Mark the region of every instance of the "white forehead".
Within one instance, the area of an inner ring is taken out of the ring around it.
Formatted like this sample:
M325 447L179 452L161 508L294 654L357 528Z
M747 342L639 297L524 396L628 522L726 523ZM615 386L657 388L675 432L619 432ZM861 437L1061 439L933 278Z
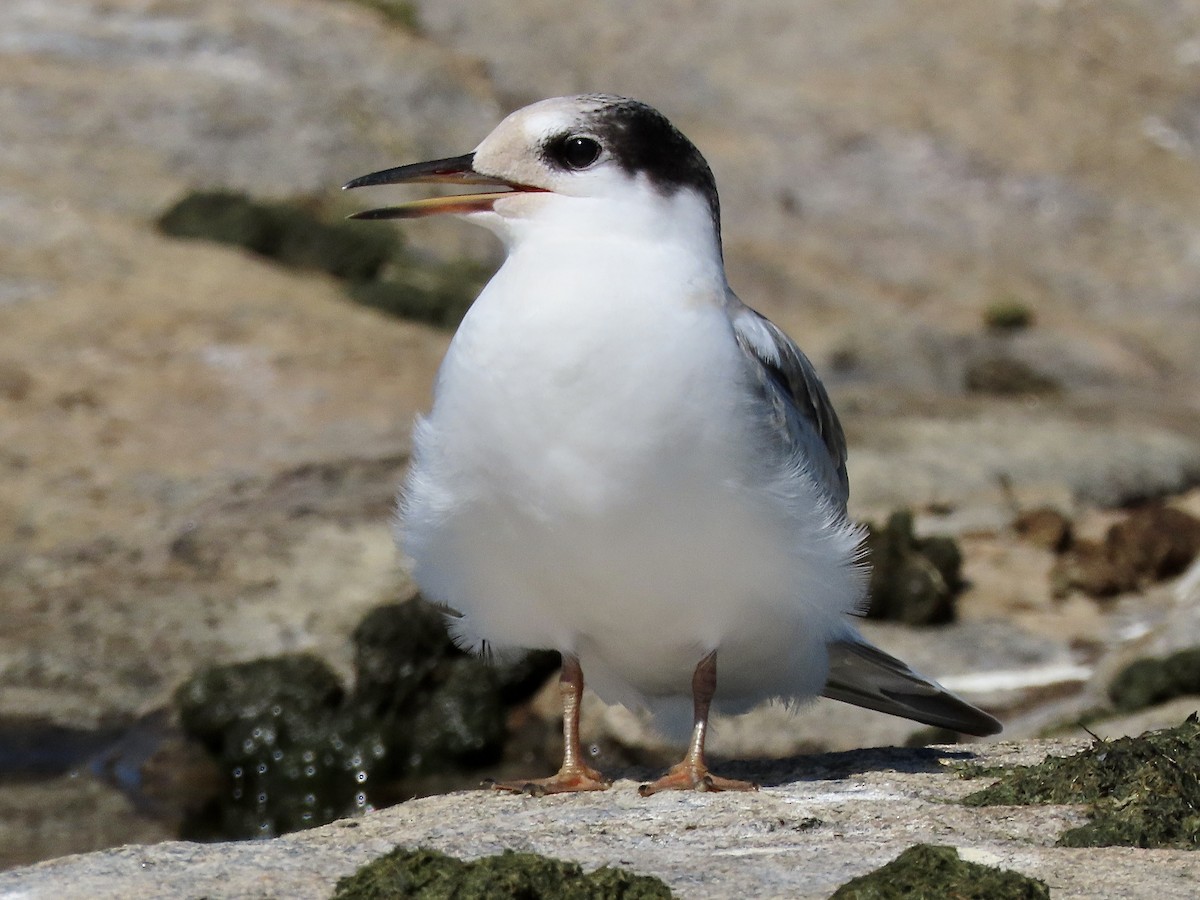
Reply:
M589 115L606 107L605 98L577 96L547 99L522 108L510 114L479 144L475 151L475 168L481 172L536 184L538 176L545 177L545 170L536 151L550 138L577 129L585 131Z
M480 145L480 148L500 143L523 143L528 147L540 146L548 138L576 128L582 128L590 115L604 108L605 104L601 98L585 96L553 97L514 111L501 121Z
M592 97L558 97L538 102L515 112L508 117L518 125L531 143L538 143L550 136L575 127L584 127L589 116L603 108L605 104L600 99Z

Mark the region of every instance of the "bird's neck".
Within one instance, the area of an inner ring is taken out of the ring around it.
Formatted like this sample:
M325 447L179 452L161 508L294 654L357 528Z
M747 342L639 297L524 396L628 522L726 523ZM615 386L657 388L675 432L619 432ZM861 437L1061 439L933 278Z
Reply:
M602 272L606 266L633 265L669 265L690 281L698 280L726 287L719 230L709 204L692 191L679 191L671 195L633 198L580 198L542 195L532 201L538 204L533 215L502 217L488 223L504 241L511 256L549 260L569 258L581 267L579 271Z

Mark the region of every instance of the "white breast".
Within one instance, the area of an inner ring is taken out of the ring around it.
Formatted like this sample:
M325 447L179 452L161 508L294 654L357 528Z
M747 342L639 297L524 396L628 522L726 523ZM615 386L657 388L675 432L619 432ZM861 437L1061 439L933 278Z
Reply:
M552 647L579 655L590 685L607 698L625 702L688 693L693 667L707 651L720 648L719 697L740 708L772 693L794 696L817 693L825 678L824 646L855 602L859 590L847 565L855 540L841 539L810 483L756 452L757 407L748 391L745 364L724 309L724 281L659 248L622 247L619 266L596 270L594 245L584 266L569 247L542 247L519 247L471 309L442 365L432 414L416 430L416 458L403 497L402 542L425 594L460 611L459 636L471 647ZM597 272L594 282L580 282L580 271Z

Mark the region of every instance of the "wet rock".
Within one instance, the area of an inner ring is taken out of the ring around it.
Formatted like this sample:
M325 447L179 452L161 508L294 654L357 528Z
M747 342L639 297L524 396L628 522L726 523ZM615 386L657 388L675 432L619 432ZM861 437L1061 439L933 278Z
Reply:
M1095 598L1105 598L1180 574L1200 552L1200 520L1178 509L1156 504L1132 512L1126 519L1111 526L1103 542L1079 541L1057 563L1051 575L1053 590L1059 597L1076 588Z
M353 631L356 696L360 703L380 715L388 715L409 704L436 676L437 670L449 658L461 655L447 634L442 613L427 603L412 600L402 603L385 604L368 613Z
M902 510L892 513L884 527L870 525L867 543L872 568L867 617L918 625L940 624L953 621L955 615L954 600L961 587L961 552L954 538L939 536L918 539L913 530L912 511Z
M250 838L274 835L325 823L366 803L359 795L362 781L383 752L379 737L354 730L355 718L344 714L344 690L337 676L318 658L307 656L288 656L206 669L180 687L175 697L185 732L203 743L217 761L224 783L214 802L183 824L183 836L194 838L228 837Z
M972 806L1090 803L1092 820L1086 825L1065 831L1057 840L1060 847L1129 846L1147 848L1200 849L1200 724L1195 713L1177 727L1109 741L1097 741L1093 747L1069 757L1047 756L1041 764L1010 769L977 769L970 774L1001 776L994 785L966 796L962 802Z
M1138 710L1182 696L1200 694L1200 648L1193 648L1174 653L1164 658L1137 660L1120 671L1109 685L1109 698L1119 711L1126 712Z
M408 772L417 775L450 770L472 770L499 759L506 738L505 709L494 673L486 664L470 657L452 661L445 678L406 723L409 743Z
M1012 525L1019 536L1030 543L1056 553L1061 553L1068 548L1072 540L1072 521L1053 507L1040 507L1020 513Z
M603 867L585 875L579 865L530 853L508 851L467 863L435 850L398 848L339 881L333 900L381 900L388 897L419 897L429 900L475 897L502 900L641 900L664 900L673 896L667 885L657 877L637 875L619 868Z
M537 690L558 661L554 655L540 654L499 668L462 652L450 640L440 611L416 598L372 610L354 631L356 687L348 694L335 674L321 660L306 656L288 656L208 669L186 682L176 694L184 729L208 748L225 774L225 787L212 806L185 826L188 836L256 837L312 827L367 807L387 805L434 785L442 791L478 784L480 768L500 760L507 738L508 708Z
M265 715L279 717L276 707L284 707L301 715L315 716L338 707L343 697L343 685L326 663L314 656L294 655L205 669L183 685L175 694L184 730L215 750L223 744L229 728L238 722L257 719Z
M1049 900L1050 892L1045 882L1014 872L962 860L954 847L918 844L907 849L891 862L842 886L831 896L831 900L898 900L915 897L979 898L983 900Z

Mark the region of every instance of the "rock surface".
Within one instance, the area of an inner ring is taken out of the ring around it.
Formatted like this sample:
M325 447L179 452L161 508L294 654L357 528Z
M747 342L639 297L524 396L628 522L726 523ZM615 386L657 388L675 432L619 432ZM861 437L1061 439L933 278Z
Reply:
M1200 858L1195 853L1108 848L1077 851L1052 846L1057 833L1084 820L1074 807L964 807L951 802L979 785L959 778L949 767L963 759L1009 764L1037 762L1046 754L1074 752L1078 743L1034 742L991 746L976 756L958 747L874 750L726 766L732 774L760 777L765 787L757 794L662 794L646 800L637 797L634 781L621 780L607 793L533 799L477 791L423 799L310 831L265 841L235 844L163 843L66 858L0 874L0 898L164 898L206 896L224 898L326 898L339 878L398 845L428 847L470 859L511 848L579 862L588 870L608 863L663 878L680 898L772 897L827 898L841 883L884 864L918 841L955 846L964 859L1015 870L1045 880L1056 898L1191 898L1200 875Z
M727 262L735 289L797 337L826 377L849 435L853 514L881 521L898 506L915 508L918 535L953 532L961 538L966 586L954 625L942 630L871 629L886 648L1004 714L1012 735L1038 734L1104 702L1106 680L1139 653L1166 653L1200 643L1200 571L1104 601L1052 594L1053 550L1024 543L1008 526L1020 509L1049 504L1068 514L1081 538L1097 541L1115 521L1107 506L1186 489L1200 478L1200 198L1197 75L1200 70L1200 11L1176 2L918 3L777 1L570 7L539 0L417 3L415 31L349 0L8 0L0 4L0 659L0 731L75 728L79 745L48 774L0 763L0 866L171 833L172 825L112 786L127 751L96 753L98 737L119 733L138 744L142 723L198 665L310 650L349 676L352 628L368 610L412 592L387 530L413 417L425 404L448 334L352 305L330 277L286 270L232 248L168 239L153 228L160 213L192 189L240 190L271 201L315 195L332 205L345 179L386 165L467 151L513 106L554 93L598 89L635 94L665 110L705 151L722 187ZM908 741L911 725L822 702L793 719L769 708L719 728L714 745L732 756ZM485 235L455 222L424 222L403 232L415 253L495 262L498 252ZM969 373L994 361L1057 385L1057 391L1010 397L967 391ZM588 701L592 738L652 743L636 716ZM997 307L1031 311L1022 328L988 328ZM1200 514L1200 491L1172 503Z

